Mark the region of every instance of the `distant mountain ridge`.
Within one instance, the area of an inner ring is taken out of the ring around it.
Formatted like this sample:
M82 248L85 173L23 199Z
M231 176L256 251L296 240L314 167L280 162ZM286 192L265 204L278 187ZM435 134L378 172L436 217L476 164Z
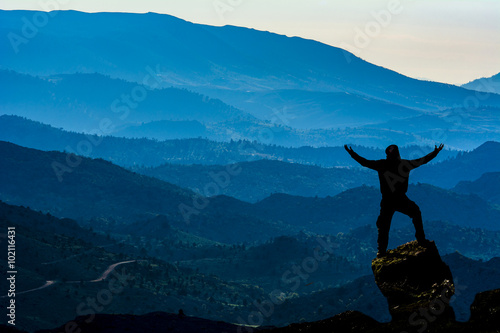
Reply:
M379 190L372 187L363 186L345 191L333 197L319 198L306 198L281 194L275 194L255 204L259 216L266 216L274 220L286 221L292 225L300 226L320 234L334 234L369 224L373 224L376 220L380 209L379 205L381 197ZM461 195L427 184L410 185L408 196L420 206L424 220L442 220L461 226L471 226L495 230L500 230L500 226L497 222L500 217L500 210L476 196L466 195ZM393 219L393 226L404 226L411 222L408 217L401 214L396 214ZM475 224L480 221L480 225Z
M254 161L262 159L280 160L288 162L315 165L327 167L336 166L353 166L358 165L345 152L344 148L340 146L328 147L286 147L258 141L242 140L232 140L228 142L217 142L201 138L191 139L162 141L154 140L121 138L109 136L101 136L70 132L18 116L0 115L0 140L8 141L23 146L42 150L73 151L78 154L96 158L102 158L122 166L129 167L134 166L155 167L166 163L181 164L187 164L222 165L246 161ZM357 151L368 158L380 158L384 156L383 149L356 147ZM414 151L431 151L429 147L410 147L401 147L402 154L409 154ZM456 155L456 151L443 150L436 160L444 159Z
M159 214L165 215L171 226L214 241L231 244L243 242L259 242L276 236L295 234L302 230L320 234L335 234L373 223L378 215L380 194L376 188L364 186L345 191L333 197L319 198L308 198L283 194L276 194L256 203L252 204L219 194L218 186L222 186L227 177L221 176L209 184L206 196L197 195L193 192L163 181L134 173L100 159L91 159L58 152L45 152L21 147L10 143L0 142L0 180L2 184L0 199L10 204L23 204L59 217L68 217L90 226L94 226L104 230L149 219ZM497 222L500 218L500 210L477 196L464 195L423 184L410 187L409 196L420 204L425 220L446 220L460 226L468 226L474 220L474 226L492 230L500 228ZM395 218L395 224L410 222L399 216Z
M462 85L463 88L489 93L500 94L500 72L490 77L477 79Z
M500 108L491 107L487 107L469 108L465 109L461 108L453 108L444 110L439 114L427 114L400 119L392 119L387 122L376 124L366 125L360 128L361 131L385 130L399 131L412 134L418 137L425 138L433 138L438 137L444 142L447 147L455 148L459 147L464 150L469 150L473 149L487 141L500 141L500 127L496 124L500 124Z
M467 181L475 180L485 173L490 172L496 172L500 171L500 142L489 141L469 152L463 152L454 157L435 165L425 165L417 169L412 172L412 180L425 182L446 188L451 188L455 186L459 180Z
M257 202L274 193L284 193L309 197L317 196L321 197L332 196L351 188L365 184L373 186L378 185L378 180L367 170L352 169L343 167L323 168L316 166L285 162L277 160L258 160L260 161L246 162L226 166L218 165L211 166L195 165L187 166L171 164L166 164L153 168L134 168L134 171L201 192L204 185L214 181L214 177L228 168L241 168L241 173L231 179L221 190L222 194L234 197L241 200L251 202Z
M453 189L455 191L459 193L464 193L475 194L486 200L490 201L500 206L500 172L489 172L484 174L477 179L473 181L463 181L457 184Z
M321 129L355 127L388 121L392 119L403 119L420 115L422 112L390 102L374 98L341 91L316 91L295 89L266 91L243 91L223 89L198 88L193 89L207 95L216 97L249 113L258 118L274 122L302 130L309 129Z
M206 123L236 120L257 121L254 117L222 102L184 89L169 88L155 89L118 79L114 79L100 74L82 74L60 75L42 78L21 74L11 71L0 70L0 81L5 88L5 92L0 99L0 113L9 114L14 114L67 129L88 132L99 132L108 135L124 126L148 122L168 120L201 121ZM108 126L102 126L105 120Z
M231 26L217 27L190 23L172 16L151 13L143 14L117 13L86 13L71 11L58 11L53 13L49 24L40 29L35 37L27 43L14 48L7 37L0 41L4 68L37 75L83 72L96 72L139 82L147 78L161 78L162 83L169 86L200 87L207 86L251 91L285 89L300 89L322 91L342 91L371 97L409 107L434 110L463 104L465 99L470 96L470 91L455 86L412 79L381 67L370 64L344 50L317 42L296 37L290 38L272 33ZM6 36L10 33L22 36L22 17L31 17L37 12L29 11L0 11L0 31ZM500 96L491 96L487 101L489 105L500 106Z
M36 77L0 69L0 82L5 88L5 93L0 96L0 114L15 115L73 131L133 138L148 138L160 140L203 137L218 141L227 141L241 139L291 147L343 145L346 137L354 144L384 146L396 141L403 145L427 145L434 142L409 131L388 130L383 128L340 128L347 122L353 122L360 125L385 122L391 119L420 115L421 112L363 97L340 93L301 92L289 95L298 101L292 102L308 109L295 108L293 115L287 113L295 107L287 107L288 101L273 101L276 110L269 110L269 119L262 119L219 100L183 89L171 88L153 89L149 87L99 74L71 74ZM279 107L287 108L285 115L280 114ZM303 129L304 126L321 128ZM468 128L469 133L477 130ZM303 94L308 97L302 101ZM302 125L294 125L292 121Z
M0 181L3 185L0 189L0 199L9 204L25 205L51 214L55 216L72 218L85 225L107 230L117 225L129 224L149 219L159 214L165 215L173 226L185 231L216 241L231 243L250 242L299 231L295 228L279 221L273 221L246 214L236 206L225 207L216 205L204 197L169 183L129 171L104 160L81 157L67 153L39 151L0 141ZM246 203L235 201L242 205ZM233 231L239 231L236 236Z
M156 139L196 137L207 137L213 140L224 141L243 139L287 146L328 146L344 144L347 136L353 144L385 146L397 141L400 145L432 145L435 137L449 137L448 145L457 149L470 149L487 140L500 141L500 131L493 124L499 121L500 94L485 94L451 85L412 79L387 69L368 63L344 50L310 40L232 26L217 27L190 23L172 16L159 14L105 13L85 13L73 11L38 12L32 11L0 11L0 30L7 38L1 39L2 69L47 78L44 84L27 82L16 88L17 81L8 79L0 103L0 112L19 115L68 129L89 132L100 129L102 121L122 135L152 137ZM12 36L23 36L30 17L49 14L50 23L40 28L26 43L16 44ZM171 124L164 121L192 121L175 124L180 131L164 134ZM96 79L98 74L125 81ZM438 127L426 128L428 118ZM73 90L60 87L72 83ZM412 131L414 125L423 130Z
M330 168L324 168L317 166L304 166L297 163L287 163L283 161L264 160L258 161L238 163L242 170L241 174L236 177L224 188L222 193L246 201L254 202L263 199L273 193L283 193L307 197L316 196L324 197L334 195L347 189L363 185L378 186L378 178L376 172L362 168L355 162L353 166L351 161L346 161L344 167ZM462 181L472 179L486 172L500 171L500 144L496 142L487 142L470 152L462 152L457 156L450 158L441 155L437 162L432 163L415 170L409 179L413 183L428 183L441 187L450 188ZM183 166L171 163L152 168L134 168L135 171L186 187L194 190L201 191L203 185L212 181L210 175L232 166L213 166L199 165ZM415 156L423 156L427 151L409 147L402 149L403 158L408 155ZM366 156L372 159L383 159L385 154L381 153L377 156ZM345 157L345 153L341 149L339 158Z
M274 163L261 162L248 165L243 174L254 178L268 171L252 167L259 165L268 167L276 171L280 161L292 163L292 165L282 164L289 167L293 177L306 177L296 189L310 187L311 191L294 192L293 187L286 191L289 180L278 177L272 183L277 185L265 186L271 179L260 182L248 193L232 187L224 188L222 194L239 197L244 200L255 200L276 192L282 192L300 195L328 195L328 192L317 192L314 188L320 189L325 187L324 182L318 184L318 179L305 180L311 176L301 174L305 170L318 170L318 175L327 171L316 168L305 168L299 164L307 164L325 167L359 167L359 165L346 154L343 147L332 147L314 148L310 147L288 148L261 144L247 141L215 142L202 139L195 139L160 141L152 140L93 136L65 131L23 118L5 115L0 117L0 140L6 140L22 146L43 150L71 151L81 155L109 160L116 164L172 182L183 187L201 188L208 182L212 181L208 173L212 171L218 173L230 164L266 159L278 161ZM424 182L446 188L452 188L459 182L464 180L473 181L486 172L498 172L500 168L500 144L496 142L488 142L473 150L456 156L456 152L443 150L431 164L423 166L413 171L410 178L410 182ZM377 183L376 174L367 169L350 183L373 185ZM353 147L359 154L369 159L379 159L385 156L383 150L360 147ZM401 154L405 158L412 156L422 156L432 149L423 147L401 147ZM340 180L333 177L329 186ZM265 191L260 194L254 191L260 188ZM237 178L232 186L243 180ZM199 164L183 168L182 165ZM337 169L338 173L349 173Z

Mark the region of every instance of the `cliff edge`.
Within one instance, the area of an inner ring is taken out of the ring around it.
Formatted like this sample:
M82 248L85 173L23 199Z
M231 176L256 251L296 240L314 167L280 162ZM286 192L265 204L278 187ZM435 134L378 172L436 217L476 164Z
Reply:
M372 261L372 268L376 283L384 296L387 298L390 312L394 322L404 321L411 324L423 326L424 321L431 323L455 321L455 316L452 308L449 304L454 292L453 278L449 267L442 260L434 242L430 242L425 246L419 246L417 242L413 241L400 246L393 250L388 251L387 255L381 258L377 258Z

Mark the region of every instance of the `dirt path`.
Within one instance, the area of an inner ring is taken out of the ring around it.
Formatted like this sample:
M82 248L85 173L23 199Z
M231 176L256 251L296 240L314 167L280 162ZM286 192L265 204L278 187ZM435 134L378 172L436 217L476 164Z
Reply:
M85 282L94 283L104 281L115 268L120 265L125 264L136 262L145 261L143 260L130 260L128 261L124 261L112 264L113 265L108 266L106 270L102 273L100 277L96 279L88 281L68 281L64 283L79 283ZM45 284L39 287L32 289L24 291L19 292L15 293L18 295L40 290L47 288L54 285L58 283L62 283L64 282L52 280L47 280ZM4 298L8 296L6 295L5 295L0 297L0 298Z
M111 272L118 266L124 264L133 263L131 262L135 262L138 260L129 260L131 261L126 261L113 264L108 267L98 279L92 280L88 282L97 282L104 281Z
M25 291L20 292L16 293L17 295L22 294L23 294L39 290L46 288L57 283L57 281L49 280L42 286L37 288L36 288ZM5 297L7 296L3 296L1 297Z

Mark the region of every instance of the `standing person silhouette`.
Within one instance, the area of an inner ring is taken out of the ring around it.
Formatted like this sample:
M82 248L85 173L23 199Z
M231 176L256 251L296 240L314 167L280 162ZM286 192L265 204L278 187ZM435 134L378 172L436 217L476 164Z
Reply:
M415 237L420 245L425 245L429 242L425 237L420 208L406 196L410 171L432 160L445 147L441 143L439 147L435 146L434 151L423 157L413 160L407 160L401 159L397 145L390 145L385 149L386 159L378 160L368 160L355 153L351 147L343 146L353 159L363 166L377 171L379 176L380 188L382 195L380 214L376 223L378 230L378 250L377 257L385 256L388 243L390 226L393 214L397 211L409 216L412 220L416 231Z

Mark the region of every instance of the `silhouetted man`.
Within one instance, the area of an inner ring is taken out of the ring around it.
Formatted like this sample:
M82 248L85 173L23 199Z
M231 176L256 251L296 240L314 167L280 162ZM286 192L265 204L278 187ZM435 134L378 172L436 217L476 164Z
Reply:
M380 183L380 188L382 195L380 214L376 223L378 230L378 250L377 257L385 256L388 243L389 233L392 217L395 211L408 215L412 219L416 232L415 236L420 245L425 245L429 242L425 237L420 209L417 205L406 196L410 171L432 160L445 147L441 143L439 147L435 146L434 151L421 158L413 160L407 160L401 159L397 145L389 145L386 150L386 159L380 160L368 160L360 156L346 145L344 147L351 157L363 166L377 171Z

